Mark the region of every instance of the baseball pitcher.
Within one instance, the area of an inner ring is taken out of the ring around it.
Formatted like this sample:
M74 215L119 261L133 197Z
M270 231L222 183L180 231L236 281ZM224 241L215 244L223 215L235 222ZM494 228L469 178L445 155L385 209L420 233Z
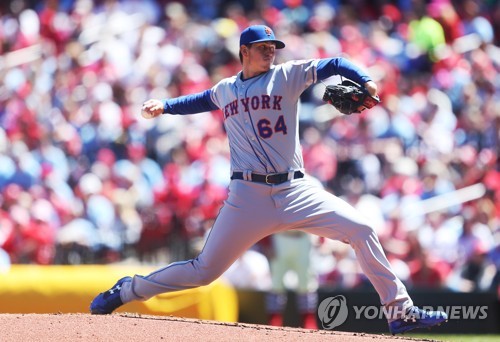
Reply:
M177 114L184 115L217 110L221 111L230 146L231 179L229 193L200 254L195 259L173 263L148 275L122 278L109 290L99 294L91 303L90 310L92 314L108 314L125 303L136 300L146 300L158 294L206 285L218 278L243 252L263 238L271 234L288 230L298 230L345 242L351 245L364 272L375 288L383 305L388 309L389 330L395 334L418 328L425 328L437 325L447 320L446 314L438 311L423 311L414 305L405 287L392 270L376 234L368 221L347 202L318 187L305 177L298 131L298 105L300 95L311 85L334 75L339 75L354 82L367 96L360 96L348 90L350 102L361 101L343 112L359 112L378 103L377 86L366 73L345 58L295 60L274 66L276 50L285 48L284 42L278 40L270 27L261 25L247 27L241 34L239 54L243 69L236 75L222 80L207 91L166 100L150 99L143 103L142 115L148 119L164 114ZM337 102L326 95L330 103Z

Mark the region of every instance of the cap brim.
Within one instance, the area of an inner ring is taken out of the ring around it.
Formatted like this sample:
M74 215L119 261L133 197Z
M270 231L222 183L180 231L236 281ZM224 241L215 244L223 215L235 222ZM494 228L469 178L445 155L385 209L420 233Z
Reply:
M276 44L276 48L278 49L282 49L285 48L285 44L281 41L280 40L264 39L259 39L261 40L257 40L249 42L249 44L263 42L274 42Z

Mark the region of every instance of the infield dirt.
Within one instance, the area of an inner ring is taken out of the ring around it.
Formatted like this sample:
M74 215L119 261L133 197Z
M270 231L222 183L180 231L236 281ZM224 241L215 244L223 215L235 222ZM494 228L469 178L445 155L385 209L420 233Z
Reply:
M362 342L367 341L432 341L399 336L366 334L305 329L236 323L227 323L174 317L156 316L148 316L125 313L119 313L103 316L95 316L88 314L68 314L56 313L54 314L0 314L0 341L4 342L35 341L90 341L94 342L103 341L194 341L198 342L211 341L346 341Z

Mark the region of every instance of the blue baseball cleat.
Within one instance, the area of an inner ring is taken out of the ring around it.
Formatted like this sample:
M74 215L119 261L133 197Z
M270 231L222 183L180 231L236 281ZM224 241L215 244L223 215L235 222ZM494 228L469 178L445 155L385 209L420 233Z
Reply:
M414 306L407 310L405 316L389 323L389 329L392 335L403 333L407 331L419 328L429 328L440 324L447 321L448 317L446 313L441 311L425 311Z
M124 282L130 281L133 279L127 276L118 280L116 284L110 289L97 295L91 303L90 308L91 314L95 314L102 315L111 313L123 304L123 303L120 297L120 293L121 287Z

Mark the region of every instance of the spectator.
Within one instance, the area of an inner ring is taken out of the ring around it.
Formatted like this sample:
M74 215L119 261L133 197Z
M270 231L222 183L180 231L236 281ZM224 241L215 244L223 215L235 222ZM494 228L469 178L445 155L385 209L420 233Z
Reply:
M412 287L421 288L440 289L445 287L446 282L446 278L449 272L449 267L445 264L431 258L426 250L422 250L416 254L417 258L416 260L412 260L409 266L411 271L409 282Z
M0 247L8 253L12 263L75 263L119 261L131 257L153 262L159 258L185 259L215 217L227 187L228 160L221 114L172 118L155 122L136 119L142 100L150 95L161 98L191 93L235 72L241 66L231 43L250 22L271 23L291 48L282 58L303 59L345 54L370 69L381 89L382 105L358 116L338 117L329 106L321 106L322 84L303 94L301 106L301 128L307 171L331 191L345 197L378 223L381 239L387 239L391 263L415 262L415 267L401 273L413 271L415 285L437 285L442 282L432 265L452 267L455 275L468 266L468 276L478 290L476 275L482 273L499 246L487 241L500 226L499 146L498 83L494 80L500 68L498 54L500 6L494 2L404 1L377 7L368 2L304 1L225 2L221 7L195 1L105 1L43 1L30 8L31 2L18 1L3 5L0 20L1 59L0 110ZM353 257L336 247L326 253L321 282L325 284L332 281L347 287L361 286L362 280ZM479 183L486 187L484 197L435 212L418 213L422 201ZM317 253L328 244L324 243L314 247ZM478 240L483 242L481 254L476 244ZM451 251L464 247L460 256ZM422 247L422 260L415 258ZM392 248L403 243L404 249Z

